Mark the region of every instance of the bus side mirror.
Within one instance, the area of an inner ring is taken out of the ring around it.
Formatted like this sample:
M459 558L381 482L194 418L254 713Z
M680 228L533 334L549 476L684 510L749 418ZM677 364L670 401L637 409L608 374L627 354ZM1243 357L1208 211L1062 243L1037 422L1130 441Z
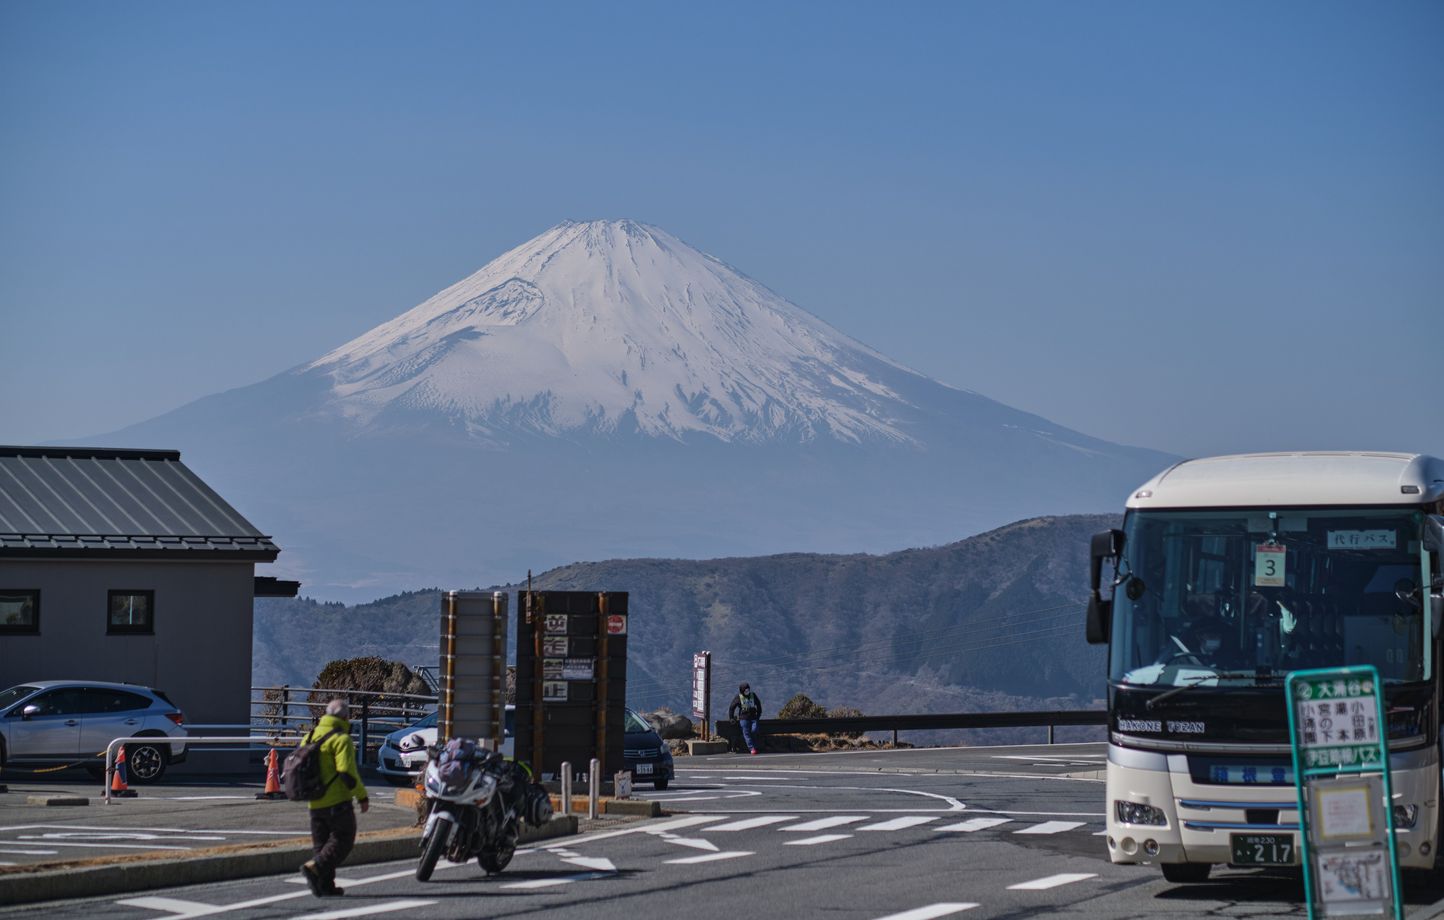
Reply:
M1423 548L1432 554L1438 554L1444 550L1444 517L1436 515L1429 515L1424 518L1423 527Z
M1117 559L1121 554L1124 543L1124 534L1122 530L1112 529L1095 534L1090 540L1090 594L1086 622L1086 639L1091 644L1108 643L1111 627L1112 598L1104 599L1101 593L1102 570L1104 560L1110 558Z
M1424 549L1438 558L1444 551L1444 517L1436 515L1425 516L1422 536ZM1436 576L1426 594L1430 604L1432 634L1437 637L1444 626L1444 582Z

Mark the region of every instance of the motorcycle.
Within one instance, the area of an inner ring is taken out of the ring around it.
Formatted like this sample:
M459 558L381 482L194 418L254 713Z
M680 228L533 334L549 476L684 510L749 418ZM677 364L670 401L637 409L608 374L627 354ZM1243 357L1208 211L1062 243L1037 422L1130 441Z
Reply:
M509 863L515 851L523 824L541 826L552 818L552 808L546 791L532 780L531 770L522 763L510 761L497 752L487 751L469 739L451 739L446 745L431 745L423 778L426 814L416 874L418 881L428 881L443 853L450 862L464 864L474 856L488 876L502 871Z

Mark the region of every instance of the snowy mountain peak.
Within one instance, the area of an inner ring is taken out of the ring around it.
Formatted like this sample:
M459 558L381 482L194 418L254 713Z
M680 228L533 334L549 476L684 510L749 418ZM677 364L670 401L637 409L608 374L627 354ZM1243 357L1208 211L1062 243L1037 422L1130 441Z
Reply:
M913 375L733 269L654 226L630 219L561 223L396 318L329 353L305 369L330 375L334 409L359 424L378 424L399 409L441 414L481 437L497 438L516 430L555 435L569 430L630 431L676 439L700 433L725 441L804 440L825 436L845 441L911 441L899 423L906 402L884 378Z

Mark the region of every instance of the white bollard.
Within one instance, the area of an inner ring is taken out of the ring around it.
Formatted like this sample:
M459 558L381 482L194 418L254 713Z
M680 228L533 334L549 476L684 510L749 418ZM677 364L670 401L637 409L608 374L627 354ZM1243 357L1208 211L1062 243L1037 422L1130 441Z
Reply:
M589 785L588 818L594 820L598 818L599 810L600 761L595 758L590 760L588 779Z
M572 814L573 775L571 762L563 762L560 766L561 784L560 788L561 808L561 814L564 816Z

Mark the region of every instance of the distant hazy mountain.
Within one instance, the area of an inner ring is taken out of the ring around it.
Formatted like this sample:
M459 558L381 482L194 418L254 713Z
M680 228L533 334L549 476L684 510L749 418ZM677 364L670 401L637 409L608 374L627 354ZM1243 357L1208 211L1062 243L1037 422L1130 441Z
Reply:
M300 578L318 596L362 598L407 586L503 581L575 559L659 555L697 557L789 551L879 551L902 545L934 545L1027 515L1117 509L1130 489L1170 462L1164 454L1110 444L912 372L841 333L726 265L654 227L627 221L560 224L394 319L316 360L260 383L199 400L166 415L93 441L172 448L284 547L279 570ZM1026 360L1027 342L998 343Z
M826 706L852 705L872 714L1089 706L1104 694L1104 652L1083 642L1088 537L1118 522L1113 516L1070 516L1022 521L951 545L872 556L798 554L698 561L647 559L575 564L536 577L537 589L629 591L629 704L637 708L688 708L691 655L704 649L714 652L716 702L723 705L739 680L746 679L762 694L769 717L795 692L805 692ZM439 592L425 590L350 608L301 600L261 600L257 605L254 657L257 684L309 684L328 659L376 654L414 665L437 663ZM511 613L516 616L516 586L510 586Z

